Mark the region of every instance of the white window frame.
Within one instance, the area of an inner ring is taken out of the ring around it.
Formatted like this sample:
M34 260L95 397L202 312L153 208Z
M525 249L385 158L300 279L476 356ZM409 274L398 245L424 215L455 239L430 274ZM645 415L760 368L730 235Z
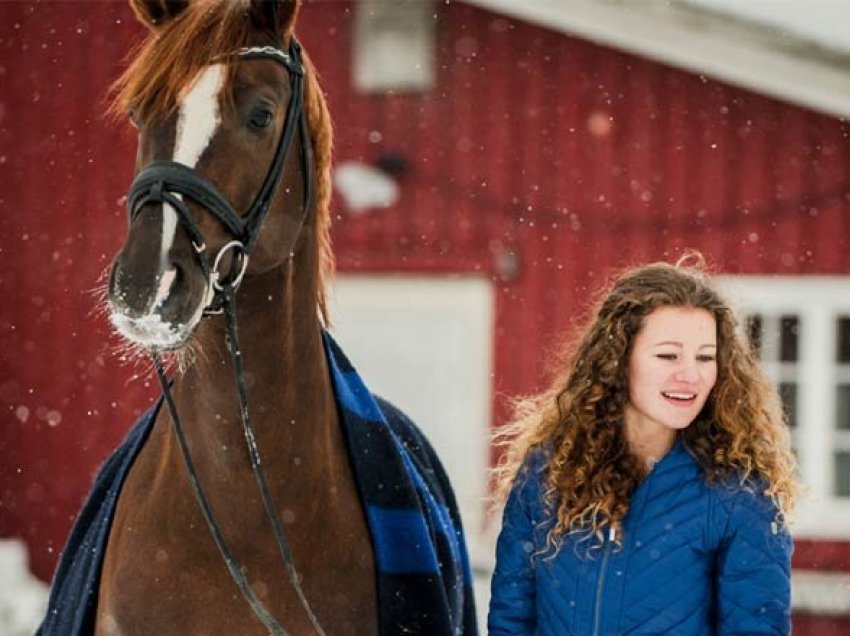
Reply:
M834 419L836 410L836 385L841 374L836 359L836 321L839 315L850 315L850 277L832 276L742 276L718 276L717 285L735 307L741 321L748 314L780 315L791 314L799 316L797 395L797 432L795 437L802 481L806 489L800 498L794 517L794 534L798 537L845 540L850 539L850 498L833 497L834 459L838 438ZM776 381L778 367L773 370L769 364L764 369Z

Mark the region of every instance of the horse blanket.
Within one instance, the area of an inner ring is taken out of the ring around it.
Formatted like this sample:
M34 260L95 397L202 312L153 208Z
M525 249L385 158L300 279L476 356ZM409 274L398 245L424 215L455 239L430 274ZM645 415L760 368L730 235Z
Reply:
M342 426L344 430L359 494L365 510L376 561L380 633L385 636L398 634L447 635L477 635L477 630L468 557L456 500L443 468L423 434L401 411L371 393L335 341L325 331L324 346ZM125 440L104 463L71 532L54 576L46 617L37 634L47 636L81 636L93 633L101 568L114 512L124 480L152 428L162 399L131 428ZM281 585L289 584L282 568Z

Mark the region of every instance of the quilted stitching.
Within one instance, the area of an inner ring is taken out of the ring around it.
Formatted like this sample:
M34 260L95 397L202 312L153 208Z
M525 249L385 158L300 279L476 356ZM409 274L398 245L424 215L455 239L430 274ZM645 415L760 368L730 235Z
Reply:
M634 504L624 522L624 550L611 553L602 596L605 634L739 634L790 634L790 557L793 542L785 529L774 534L771 524L775 517L774 505L758 493L760 488L741 489L736 483L707 486L695 461L679 443L631 497ZM592 616L600 567L599 551L590 558L568 538L554 560L534 562L534 602L525 606L540 635L584 634L593 623ZM517 506L505 511L505 524L511 523L511 535L524 537L538 548L544 534L516 519ZM528 515L539 515L538 484L525 484L521 491ZM491 634L533 633L500 629L502 616L491 604ZM502 567L493 579L493 597L497 605L508 577ZM500 539L499 566L518 557ZM536 472L530 471L530 482L536 482Z

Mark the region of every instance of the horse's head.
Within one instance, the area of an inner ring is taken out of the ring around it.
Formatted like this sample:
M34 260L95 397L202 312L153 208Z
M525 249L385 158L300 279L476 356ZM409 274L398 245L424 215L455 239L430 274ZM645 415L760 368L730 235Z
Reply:
M128 111L138 129L137 175L129 195L130 226L126 241L113 262L108 289L111 320L121 334L140 345L155 349L177 349L187 341L213 299L215 276L233 282L247 264L247 278L282 265L293 250L307 220L322 239L326 233L307 208L309 184L304 177L315 168L319 175L317 208L326 208L327 198L323 184L329 153L329 137L316 130L328 125L321 95L290 36L299 3L295 0L222 0L218 1L132 0L133 11L152 30L135 61L118 81L117 107ZM315 167L305 142L310 136L317 141ZM307 115L303 123L298 112L302 103ZM274 164L280 163L278 184Z

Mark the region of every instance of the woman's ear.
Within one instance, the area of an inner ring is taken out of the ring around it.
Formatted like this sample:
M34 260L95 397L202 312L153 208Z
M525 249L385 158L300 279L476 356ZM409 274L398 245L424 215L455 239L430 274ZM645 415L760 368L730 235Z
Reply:
M153 31L157 30L174 18L188 6L190 0L130 0L130 5L135 14L140 22Z
M302 0L250 0L250 14L253 25L258 29L269 33L277 40L282 43L285 36L292 31Z

